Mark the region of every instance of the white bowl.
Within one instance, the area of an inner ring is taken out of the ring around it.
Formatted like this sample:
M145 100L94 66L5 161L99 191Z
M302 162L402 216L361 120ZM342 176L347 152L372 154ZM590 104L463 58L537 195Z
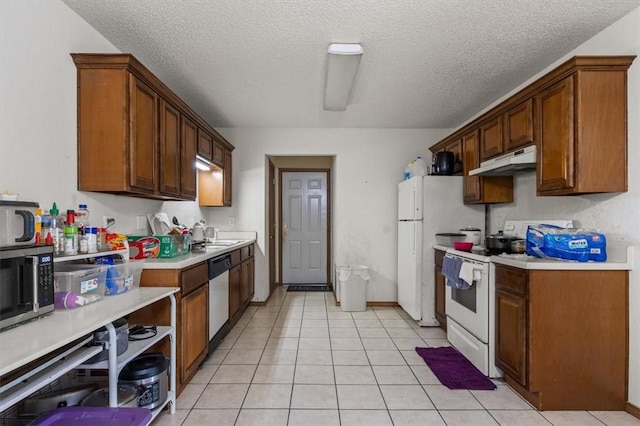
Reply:
M0 200L7 201L16 201L18 197L18 194L14 194L0 193Z

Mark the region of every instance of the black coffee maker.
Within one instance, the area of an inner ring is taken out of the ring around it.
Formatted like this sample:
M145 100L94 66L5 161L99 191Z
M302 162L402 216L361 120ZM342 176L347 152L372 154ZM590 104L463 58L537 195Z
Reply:
M442 151L434 154L433 158L432 171L432 175L452 175L454 170L454 166L455 158L454 153L449 151Z

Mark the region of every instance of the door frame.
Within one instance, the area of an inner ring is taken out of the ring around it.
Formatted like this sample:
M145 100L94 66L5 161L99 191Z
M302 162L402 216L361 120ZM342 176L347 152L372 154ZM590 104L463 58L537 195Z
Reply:
M278 269L278 281L281 286L282 284L283 254L282 222L283 220L282 214L283 186L282 174L288 172L321 172L326 174L327 182L326 200L327 204L327 233L326 237L327 245L327 269L326 273L328 286L332 287L331 270L331 225L332 221L331 194L331 169L321 168L278 168L278 183L279 187L278 196L278 220L277 224L278 234L278 245L277 252L279 268Z
M272 158L268 158L268 163L268 216L267 233L268 237L269 263L269 294L271 295L275 290L277 284L276 277L276 236L275 234L278 227L276 215L275 200L276 186L275 165Z

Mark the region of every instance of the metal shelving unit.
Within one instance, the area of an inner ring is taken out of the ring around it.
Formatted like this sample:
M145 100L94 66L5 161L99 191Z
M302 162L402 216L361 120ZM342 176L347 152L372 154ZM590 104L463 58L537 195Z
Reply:
M175 413L176 378L175 374L176 346L175 332L176 328L176 300L174 294L179 288L146 287L134 289L121 295L106 297L102 300L76 309L65 311L55 311L49 316L0 333L0 376L9 373L71 343L76 342L72 347L0 387L0 411L3 411L74 369L108 369L110 406L117 407L117 381L120 370L132 359L163 338L169 337L171 349L169 391L164 404L151 412L154 417L171 401L171 414ZM166 297L170 297L171 307L171 326L159 326L156 336L147 340L131 342L127 351L118 358L117 354L116 331L111 323L117 319L127 315ZM109 352L108 361L92 364L85 364L86 360L105 349L101 346L86 346L92 339L92 332L104 326L109 332L109 342L106 346Z

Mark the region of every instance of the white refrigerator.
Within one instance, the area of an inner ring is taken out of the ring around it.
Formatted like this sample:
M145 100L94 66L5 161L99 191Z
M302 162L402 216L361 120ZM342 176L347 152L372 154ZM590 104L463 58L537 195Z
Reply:
M420 326L438 326L439 322L435 319L435 300L434 253L432 248L436 243L435 233L456 232L462 228L470 226L484 230L485 218L485 205L463 205L463 176L433 176L416 177L403 181L399 185L398 210L398 303L413 319L418 320Z

